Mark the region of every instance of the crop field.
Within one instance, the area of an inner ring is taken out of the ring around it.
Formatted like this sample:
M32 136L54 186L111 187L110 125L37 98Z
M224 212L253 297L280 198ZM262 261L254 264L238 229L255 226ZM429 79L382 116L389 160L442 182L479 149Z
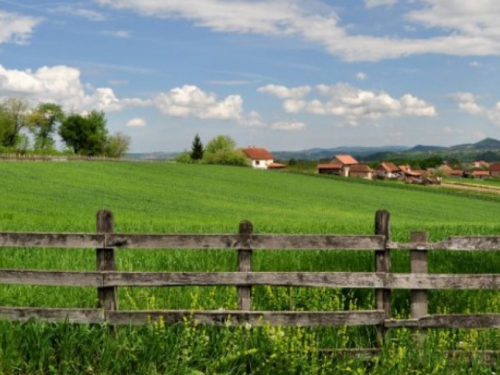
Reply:
M240 220L251 220L256 233L351 234L373 234L375 211L386 208L391 214L391 238L396 241L408 241L410 231L428 231L432 242L454 235L500 235L500 199L462 196L430 189L394 188L381 184L365 184L304 175L217 166L127 162L82 162L52 163L0 162L0 231L73 232L94 232L96 211L105 207L114 213L116 233L236 233ZM110 333L109 327L56 325L33 322L23 324L0 322L0 374L53 373L121 374L125 373L174 374L232 374L381 373L490 374L500 368L474 352L480 349L500 350L500 334L493 330L438 330L427 333L424 345L427 355L415 361L420 354L414 344L412 332L401 329L390 332L382 352L370 363L359 358L341 357L319 349L372 347L375 339L374 328L330 328L326 329L233 327L219 328L201 327L188 322L179 326L152 325L140 328L124 327ZM316 310L373 309L374 290L307 288L255 287L254 292L254 310ZM120 309L236 309L237 300L236 287L178 287L174 288L119 288ZM237 254L233 251L121 250L117 252L117 269L131 271L235 271ZM374 271L374 254L367 251L255 251L254 271ZM0 249L0 268L67 270L95 270L95 252L86 250L32 249ZM96 291L91 288L0 286L0 306L65 307L96 307ZM500 308L500 293L491 291L436 291L429 294L429 313L443 312L452 313L498 312ZM500 254L481 252L431 253L429 273L500 273ZM393 293L393 316L407 317L409 313L409 291ZM408 252L394 252L392 256L393 272L409 272ZM448 359L445 350L470 349L468 354Z

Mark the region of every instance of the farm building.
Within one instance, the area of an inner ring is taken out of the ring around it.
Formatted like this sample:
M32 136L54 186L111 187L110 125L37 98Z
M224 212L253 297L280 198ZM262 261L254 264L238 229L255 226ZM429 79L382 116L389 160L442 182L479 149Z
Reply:
M352 177L358 177L362 178L371 179L373 178L373 170L367 165L360 164L356 164L351 166L350 165L349 176Z
M490 173L489 171L477 170L476 171L472 171L472 176L477 179L483 179L488 178L490 177Z
M286 165L274 162L274 156L268 151L264 148L248 147L250 148L243 148L242 151L246 155L250 162L252 167L256 169L284 169Z
M400 168L395 165L395 164L388 162L382 162L375 170L376 174L383 177L388 178L396 178L400 176L401 172Z
M322 164L318 164L316 167L317 173L322 174L326 174L343 175L343 165L340 163L324 163Z
M342 176L349 177L350 173L350 167L359 163L351 155L339 154L334 156L334 158L328 163L318 164L316 168L318 173L333 174Z
M491 163L489 167L490 176L493 177L500 177L500 163Z

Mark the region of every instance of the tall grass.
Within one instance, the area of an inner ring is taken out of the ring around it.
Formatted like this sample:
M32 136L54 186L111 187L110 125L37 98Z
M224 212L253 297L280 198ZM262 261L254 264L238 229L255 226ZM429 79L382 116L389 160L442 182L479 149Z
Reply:
M392 239L406 242L412 230L429 230L431 241L437 241L451 235L492 235L500 233L500 200L488 201L456 195L435 194L425 190L388 188L382 184L364 184L242 168L158 163L0 163L0 231L94 232L95 212L105 207L115 212L116 232L173 233L235 233L241 219L251 220L257 233L373 234L375 210L384 208L391 212ZM372 327L306 329L302 328L241 327L211 328L186 324L170 327L158 325L139 328L123 327L111 335L106 327L55 325L33 322L22 324L1 322L0 331L0 373L165 373L256 373L400 373L405 366L415 373L429 373L431 368L437 368L436 373L465 373L464 369L491 371L496 369L476 355L448 359L446 352L467 342L471 349L499 349L497 330L470 331L436 330L426 335L426 345L417 349L410 331L392 330L381 353L371 362L336 355L319 350L323 348L349 348L374 346L375 335ZM255 287L253 291L254 308L258 310L322 310L373 309L374 290L315 288ZM237 301L236 287L174 287L170 288L119 288L120 309L236 309ZM234 251L120 250L117 255L118 269L129 271L232 271L236 269L236 255ZM254 251L254 271L374 271L373 251ZM95 270L95 252L91 250L26 249L1 249L0 268L71 270ZM93 288L6 286L0 287L0 306L92 307L96 305L96 292ZM500 294L495 291L432 291L429 302L431 312L493 312L500 310ZM500 272L500 256L490 252L431 252L430 273L461 273ZM393 293L393 316L409 317L409 302L407 290ZM393 272L409 272L409 254L401 251L392 253ZM432 351L432 358L422 357L418 350Z

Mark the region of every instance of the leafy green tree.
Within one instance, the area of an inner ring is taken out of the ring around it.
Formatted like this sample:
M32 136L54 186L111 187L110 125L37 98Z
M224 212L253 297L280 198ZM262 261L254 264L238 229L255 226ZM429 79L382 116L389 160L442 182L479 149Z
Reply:
M203 159L204 149L203 150L203 145L198 134L196 134L193 140L191 150L192 150L190 155L191 159L195 161Z
M52 149L55 143L53 136L55 132L57 124L61 124L64 120L65 115L60 105L49 103L41 103L31 113L28 120L29 122L29 127L34 137L34 148L40 150Z
M107 137L105 151L105 155L109 157L118 158L122 157L130 150L131 137L125 134L119 132L115 134Z
M248 160L241 150L237 149L236 143L230 136L218 135L207 143L204 153L203 162L210 164L235 165L242 166L248 166Z
M7 147L15 147L20 140L20 130L28 125L29 106L25 98L9 98L0 103L0 141L2 146Z
M76 154L86 155L90 156L103 155L106 147L107 134L106 121L104 112L92 111L88 115L72 114L65 118L59 129L59 134L68 147L72 147Z

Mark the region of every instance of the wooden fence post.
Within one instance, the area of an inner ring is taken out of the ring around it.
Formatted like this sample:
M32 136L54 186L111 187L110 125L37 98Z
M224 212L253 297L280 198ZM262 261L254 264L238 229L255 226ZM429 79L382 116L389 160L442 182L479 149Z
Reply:
M375 234L385 236L384 248L383 250L375 251L375 266L376 272L389 273L391 269L390 251L387 247L387 244L390 238L390 213L385 210L377 210L375 217ZM391 319L391 289L375 289L376 307L377 310L384 310L385 314L385 319ZM382 345L386 329L385 330L385 325L377 326L377 344Z
M428 315L428 294L427 290L410 290L411 315L412 319L418 319ZM411 274L428 274L428 252L424 250L410 250L411 268ZM410 238L411 243L428 243L428 232L412 232Z
M116 287L97 287L98 295L98 307L113 311L118 309L118 303ZM114 248L96 248L97 271L116 271L115 254ZM97 213L96 228L97 233L110 234L114 232L114 221L112 212L107 210L99 210Z
M238 310L249 311L252 309L252 290L251 286L238 286ZM246 249L238 249L238 272L251 272L252 268L252 249L244 248ZM239 225L239 232L241 240L248 238L253 232L253 226L251 222L247 221L242 221Z

